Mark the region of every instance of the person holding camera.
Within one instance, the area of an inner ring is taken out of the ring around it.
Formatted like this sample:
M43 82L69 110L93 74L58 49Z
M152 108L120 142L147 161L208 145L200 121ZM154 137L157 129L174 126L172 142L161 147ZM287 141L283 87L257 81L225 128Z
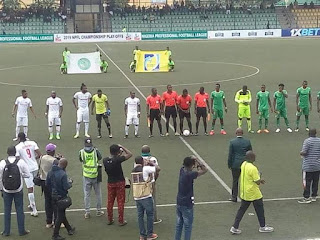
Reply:
M67 166L68 162L65 158L61 158L58 165L52 165L52 170L48 173L46 181L47 186L51 191L53 203L54 208L57 209L57 215L54 226L54 230L52 240L64 240L65 238L59 235L61 224L63 223L66 229L67 229L68 235L74 235L76 229L70 225L66 217L66 209L71 206L71 199L68 195L68 191L72 186L72 180L67 176L66 171Z
M99 170L99 162L102 158L101 154L98 149L93 146L91 137L85 140L84 148L80 150L79 155L79 159L82 164L83 172L83 187L84 193L85 213L84 218L89 220L90 216L90 201L91 189L94 188L95 193L97 201L97 209L96 216L99 217L104 215L104 213L101 209L102 202L101 191L101 182L98 178L99 173L98 168ZM100 174L101 176L101 171Z
M103 163L106 172L108 176L108 185L107 183L108 191L107 209L108 217L108 225L112 225L114 223L113 214L113 208L115 200L117 197L118 211L118 221L120 226L126 225L127 223L124 219L124 214L125 192L125 180L122 167L122 163L132 157L132 153L126 148L121 145L114 144L110 146L110 152L111 156L103 159Z
M132 178L133 188L133 196L136 203L138 215L138 220L140 232L140 240L150 240L157 239L158 235L153 232L154 210L154 205L152 193L152 181L154 176L158 175L160 169L158 165L151 161L143 159L143 157L139 156L135 158L135 163L136 165L131 174ZM146 212L147 218L147 232L145 228L144 218L144 212Z
M193 216L194 194L193 187L194 179L196 179L200 176L205 174L208 170L195 156L185 157L182 168L180 170L179 182L178 189L177 200L176 217L177 215L176 225L175 240L181 240L183 225L184 227L184 240L190 240L192 231Z

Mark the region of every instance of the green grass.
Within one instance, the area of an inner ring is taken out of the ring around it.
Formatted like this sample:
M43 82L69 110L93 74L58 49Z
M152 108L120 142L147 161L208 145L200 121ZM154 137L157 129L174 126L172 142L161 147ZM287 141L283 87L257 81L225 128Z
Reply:
M271 40L148 42L130 43L104 43L99 45L145 95L149 95L151 86L157 86L159 94L165 91L165 85L170 83L176 85L175 89L180 93L186 87L193 96L201 85L192 83L212 82L203 85L208 93L214 89L214 82L222 80L221 87L225 92L228 106L228 113L225 117L226 136L216 135L212 137L203 136L201 127L200 136L186 138L187 142L192 146L218 175L230 186L231 174L227 167L228 141L233 138L237 120L237 106L234 101L234 93L246 83L254 96L262 84L266 84L268 90L273 94L280 82L284 83L289 94L287 103L289 120L293 129L295 120L295 92L303 80L308 80L313 94L313 105L316 106L316 93L320 88L318 82L318 39L275 39ZM0 152L3 158L14 136L15 121L11 117L11 110L15 99L24 88L28 91L38 117L35 121L30 115L29 137L38 142L43 153L47 142L47 121L44 116L46 98L50 95L50 90L55 90L64 102L64 112L62 122L62 140L53 142L59 147L57 151L67 157L69 161L68 173L74 180L74 185L70 192L74 202L72 209L83 209L82 176L81 165L78 160L78 152L83 146L83 138L74 140L76 112L72 104L72 96L79 88L82 82L86 83L92 94L100 87L108 96L111 106L111 122L114 138L109 140L104 127L103 138L94 142L104 155L108 157L108 146L113 143L121 143L138 155L143 144L150 144L153 153L158 159L162 170L158 183L158 205L175 204L179 169L184 157L191 154L190 150L176 137L161 138L157 136L158 131L155 125L155 137L149 140L146 121L145 104L143 98L137 94L142 102L141 139L132 139L132 126L130 139L124 141L124 120L123 102L133 88L121 72L109 61L109 73L94 75L60 75L59 70L61 55L64 45L40 44L42 45L1 45L0 69L0 81L11 85L1 85L0 89L2 106ZM298 197L302 195L300 150L302 142L307 136L302 118L300 132L290 134L285 131L285 126L282 120L282 133L274 134L275 126L274 114L270 114L270 135L245 134L252 142L254 150L257 154L257 164L267 183L261 188L265 199ZM238 239L298 239L317 238L320 233L318 226L319 212L319 203L300 206L295 200L265 202L266 221L276 228L273 234L259 234L256 216L245 216L240 226L244 233ZM211 239L233 239L228 231L233 222L239 204L225 203L220 202L228 199L229 194L209 172L195 182L195 194L196 202L219 202L195 206L195 219L193 227L193 240ZM84 220L82 211L73 212L68 214L69 221L77 228L77 234L69 239L101 239L106 236L111 239L129 240L139 238L136 209L125 209L125 217L129 224L123 228L116 226L107 226L107 219L94 217L89 220ZM152 74L133 74L129 72L128 66L132 56L132 50L137 43L141 49L147 50L171 48L176 65L176 71L172 73ZM155 232L159 234L160 239L173 239L175 223L175 208L171 206L160 206L157 212L164 222L155 226ZM42 239L45 235L48 239L52 231L45 229L45 215L41 213L37 220L26 215L26 226L33 233L24 239ZM96 44L71 44L67 47L73 52L90 52L96 49ZM315 107L311 114L310 127L318 127L319 120ZM37 188L36 199L39 210L44 210L44 199ZM133 163L133 158L123 164L125 175L129 176ZM255 101L252 102L252 111L253 127L256 131L258 118L254 111ZM97 136L95 118L91 117L90 135ZM15 216L13 219L12 240L17 237ZM256 69L244 65L249 65L259 68L260 72L252 77L240 78L255 73ZM106 177L104 174L103 201L106 201ZM135 206L131 195L126 206ZM34 86L56 86L54 87L32 87ZM248 212L255 212L251 206ZM0 226L4 220L0 217ZM96 203L93 197L92 206ZM1 204L0 212L4 212ZM241 78L233 81L228 79ZM225 63L243 64L237 65Z

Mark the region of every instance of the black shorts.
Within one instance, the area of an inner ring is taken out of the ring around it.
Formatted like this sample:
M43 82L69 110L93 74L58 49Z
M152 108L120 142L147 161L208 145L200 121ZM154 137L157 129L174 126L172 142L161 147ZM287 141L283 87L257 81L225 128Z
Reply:
M160 110L158 109L150 109L150 121L153 121L155 118L157 121L161 119Z
M190 110L188 113L187 113L179 109L179 115L180 119L187 118L191 118Z
M105 112L104 114L96 114L96 121L100 121L99 122L103 119L107 122L109 122L108 116Z
M165 109L165 118L170 118L170 116L174 118L178 117L177 116L177 111L175 106L167 106Z
M207 108L205 107L197 107L196 116L199 117L206 118L207 116Z

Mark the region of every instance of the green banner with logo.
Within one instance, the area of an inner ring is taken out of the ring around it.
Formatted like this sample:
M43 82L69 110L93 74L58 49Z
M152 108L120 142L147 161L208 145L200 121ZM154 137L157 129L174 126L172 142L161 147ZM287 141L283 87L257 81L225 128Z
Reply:
M164 40L183 39L207 39L207 31L182 31L178 32L146 32L142 33L142 40Z
M52 34L27 34L25 35L0 35L0 43L15 43L32 42L53 42L54 40L54 35Z

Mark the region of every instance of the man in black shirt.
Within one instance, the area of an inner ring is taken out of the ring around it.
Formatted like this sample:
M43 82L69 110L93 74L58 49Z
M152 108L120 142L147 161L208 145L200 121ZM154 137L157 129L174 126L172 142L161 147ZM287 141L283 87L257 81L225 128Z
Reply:
M124 214L125 192L125 179L123 173L122 167L121 163L131 158L132 154L129 150L124 147L120 145L114 145L116 144L110 146L110 152L111 156L103 159L103 163L105 168L105 170L108 176L108 201L107 205L108 221L108 225L112 225L114 223L113 214L113 208L115 199L117 198L118 210L118 217L119 225L122 226L126 225L128 223L124 219Z

